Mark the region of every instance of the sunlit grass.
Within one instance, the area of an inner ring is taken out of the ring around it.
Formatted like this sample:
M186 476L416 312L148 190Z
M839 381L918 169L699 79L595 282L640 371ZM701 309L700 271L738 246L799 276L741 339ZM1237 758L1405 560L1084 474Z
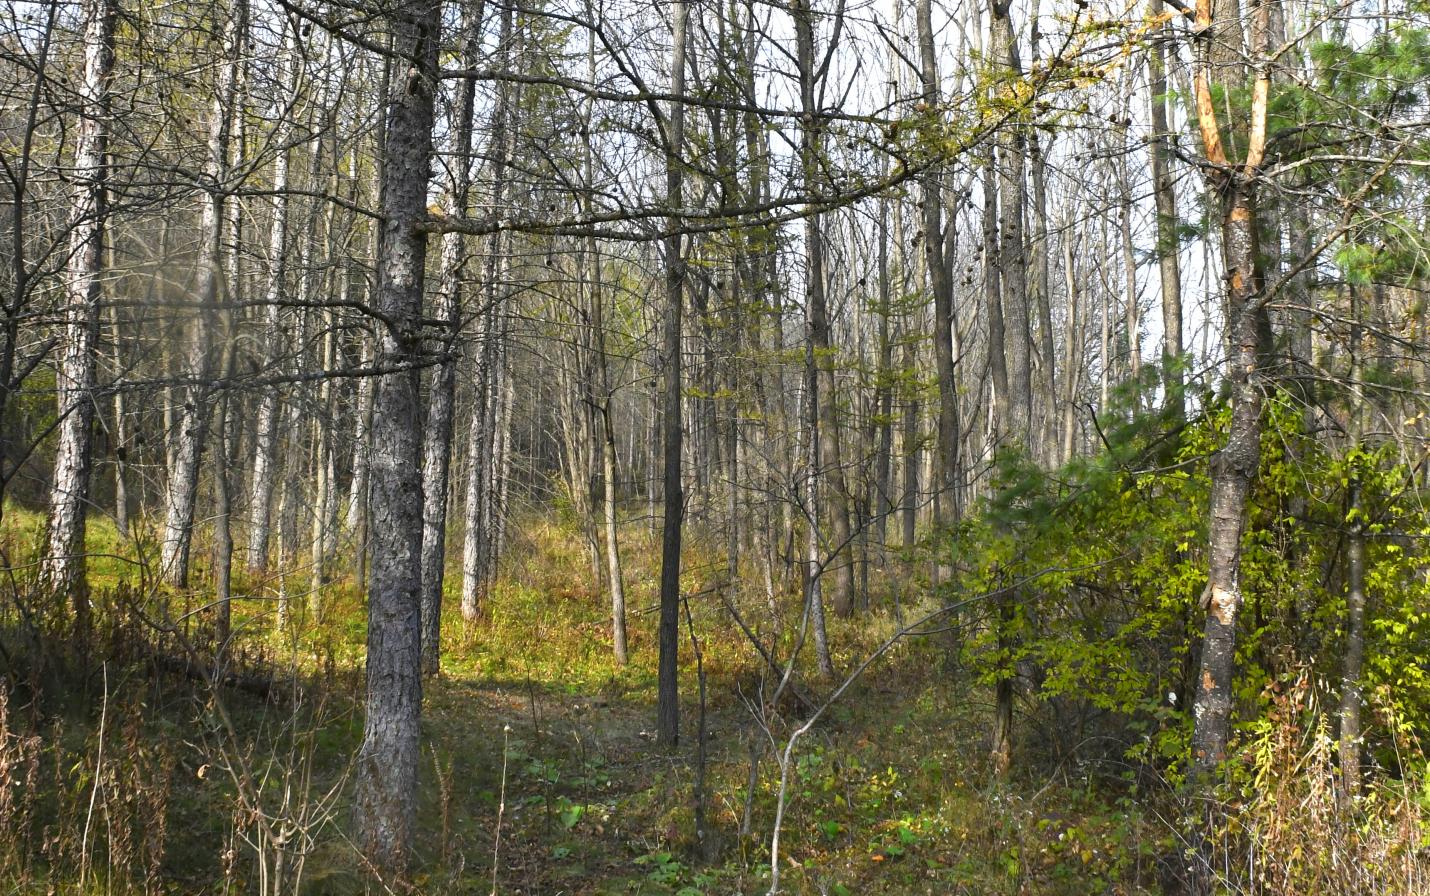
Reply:
M659 546L644 524L623 530L631 662L622 668L612 657L610 605L568 516L520 520L498 577L471 622L459 613L460 567L453 561L446 580L441 676L424 684L418 881L426 893L489 889L496 814L505 783L507 802L498 883L546 892L643 893L763 892L780 777L774 754L799 722L787 705L763 727L750 713L770 672L729 615L720 589L779 663L785 663L801 632L796 575L773 618L758 575L725 583L723 558L696 538L688 540L682 584L691 618L681 615L682 747L668 754L653 745ZM1113 891L1136 875L1137 851L1117 844L1143 830L1143 822L1087 786L996 784L989 779L981 739L987 724L987 696L958 673L948 643L938 637L901 643L873 667L802 741L790 770L781 856L785 886L799 893L949 892L954 880L969 893ZM296 770L309 800L342 783L360 741L367 606L347 547L347 560L315 594L307 570L253 577L235 560L233 654L298 686L298 701L266 704L240 694L220 694L272 801ZM170 745L177 765L162 785L172 819L162 875L186 891L218 889L223 845L231 835L232 785L208 776L232 749L203 700L163 698L141 665L109 686L133 695L137 744ZM179 593L152 584L152 540L141 523L127 540L107 520L94 519L89 528L90 582L97 609L114 612L113 592L179 619L201 649L211 591L211 547L197 542L191 590ZM891 576L874 601L882 610L829 624L841 676L898 629L887 590L898 586L910 614L929 602L912 583ZM347 802L326 809L305 874L312 893L357 893L364 886L346 838ZM699 679L690 628L699 641L707 692L707 815L718 858L708 865L692 836ZM65 779L85 794L82 770L95 754L99 715L89 710L59 724L65 743L53 748L80 776ZM10 558L35 557L43 531L42 514L11 509L0 532ZM807 633L794 671L801 690L818 700L838 683L818 677ZM752 743L760 762L755 791L747 794ZM290 624L279 625L279 593L290 599ZM51 881L67 881L73 869L47 868ZM748 796L752 834L739 834Z

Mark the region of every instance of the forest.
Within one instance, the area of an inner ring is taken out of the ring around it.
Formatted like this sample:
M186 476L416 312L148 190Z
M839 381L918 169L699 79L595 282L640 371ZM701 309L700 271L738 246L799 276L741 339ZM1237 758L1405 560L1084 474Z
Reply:
M0 891L21 894L1123 894L1288 896L1430 894L1430 504L1430 3L1411 0L0 0Z

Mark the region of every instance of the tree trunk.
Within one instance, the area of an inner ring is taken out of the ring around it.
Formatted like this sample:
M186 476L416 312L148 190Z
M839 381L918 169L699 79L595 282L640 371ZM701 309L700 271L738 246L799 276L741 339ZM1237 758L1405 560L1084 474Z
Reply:
M1232 418L1226 443L1213 458L1209 534L1209 576L1206 595L1207 612L1198 688L1194 706L1193 763L1198 771L1209 772L1225 759L1232 707L1236 616L1242 601L1240 586L1240 541L1246 520L1248 495L1259 466L1263 383L1261 363L1265 311L1260 302L1261 275L1256 242L1255 208L1250 185L1236 188L1228 199L1222 229L1228 284L1228 356L1226 376L1231 387Z
M625 666L629 659L626 622L626 603L618 527L617 486L617 444L614 425L614 395L611 386L605 327L601 260L596 239L588 236L584 247L587 268L586 279L590 295L591 325L593 332L601 428L605 443L602 455L602 498L607 571L610 593L614 658L618 665ZM594 100L588 106L583 124L584 172L583 211L588 218L593 218L595 181L593 137ZM597 82L595 32L587 33L588 82L594 86Z
M433 315L446 329L441 349L447 356L433 368L428 403L422 466L424 491L422 556L422 665L424 674L436 675L440 667L440 630L446 551L446 529L449 489L449 475L456 389L457 341L461 324L462 293L461 286L467 259L466 240L459 232L445 234L442 243L441 275ZM475 81L466 78L458 83L453 118L453 142L449 164L453 172L448 192L452 216L466 217L469 204L475 94ZM463 65L472 70L479 64L483 2L466 11Z
M1212 459L1209 534L1209 573L1205 601L1207 612L1194 712L1191 756L1195 779L1205 786L1212 780L1211 772L1225 759L1232 712L1236 619L1242 601L1240 539L1246 522L1248 494L1259 467L1263 396L1266 386L1262 366L1269 328L1264 301L1256 200L1257 176L1264 154L1270 73L1262 69L1254 84L1245 163L1230 172L1213 103L1210 79L1212 45L1221 42L1215 32L1231 30L1240 35L1240 23L1219 5L1214 30L1210 0L1197 0L1197 24L1205 36L1198 41L1195 98L1204 154L1211 165L1207 188L1222 201L1221 238L1226 284L1227 357L1225 377L1230 387L1231 419L1227 442ZM1265 53L1265 9L1254 16L1256 53Z
M665 267L665 315L662 359L665 365L663 447L663 520L659 599L657 733L660 744L672 748L679 740L678 664L681 553L684 501L682 474L682 323L686 275L681 238L677 232L683 200L684 104L689 6L686 0L674 0L670 87L671 99L667 120L666 199L668 214L666 225L673 232L664 239Z
M497 450L500 396L499 347L504 318L501 303L500 282L506 270L502 233L497 232L488 237L484 273L485 314L476 361L476 396L468 433L468 477L465 490L462 583L460 607L463 618L470 621L479 615L482 595L491 575L496 540L494 531L498 465ZM509 129L512 101L505 83L498 85L497 100L491 112L492 208L500 208L505 196L508 163L511 150ZM502 7L498 44L502 49L504 66L509 65L513 36L513 10Z
M937 169L930 169L922 181L923 244L925 265L933 298L934 324L933 344L939 401L938 412L938 480L936 489L947 518L942 523L955 523L961 514L960 498L956 485L959 462L960 425L953 345L954 312L953 307L953 285L948 256L944 253L943 200L941 179ZM941 118L939 86L929 0L917 0L916 13L923 101Z
M169 476L166 517L161 552L161 576L171 587L186 588L202 451L207 438L211 384L213 318L217 312L222 274L220 265L229 139L235 104L239 68L246 35L248 9L246 0L231 0L223 33L224 61L220 68L209 122L207 176L210 186L204 197L197 264L197 307L189 326L185 376L190 380L182 389L183 402L177 423L177 440Z
M854 610L855 600L849 497L844 474L839 436L834 376L835 360L831 343L827 299L824 241L820 215L813 211L805 217L806 285L806 305L808 336L812 349L810 358L816 367L816 393L809 398L820 414L815 430L819 451L810 475L817 481L826 482L831 542L827 564L834 572L833 608L836 615L847 618ZM823 127L817 107L816 89L821 73L816 72L813 10L804 2L794 9L797 52L803 117L800 148L803 189L812 198L819 186ZM839 27L836 16L836 40Z
M246 566L251 575L260 576L267 571L271 521L271 507L276 479L277 444L280 414L279 386L270 385L263 388L259 398L254 430L255 448L250 489L249 525ZM285 281L286 273L289 161L289 124L280 118L274 138L279 148L274 162L273 185L274 192L268 263L268 286L262 313L267 366L271 369L280 362L283 349L281 309L287 293Z
M1353 306L1351 316L1353 324L1349 347L1352 354L1350 431L1351 473L1348 483L1347 520L1348 530L1346 616L1346 637L1339 708L1339 757L1343 803L1348 807L1360 792L1362 675L1364 658L1366 596L1366 513L1363 500L1363 465L1366 457L1363 449L1365 402L1363 390L1364 376L1363 329L1359 324L1364 310ZM1358 299L1358 292L1352 288L1352 295Z
M440 0L410 0L387 13L396 56L410 65L387 99L387 129L382 168L382 234L378 259L377 308L384 318L378 329L377 364L383 371L375 385L372 441L370 526L372 539L368 607L366 714L363 741L357 758L355 810L358 844L376 872L405 879L413 842L416 802L421 683L421 437L418 416L418 375L416 369L391 369L420 362L423 276L426 253L427 186L431 161L441 8Z
M1148 46L1148 85L1152 138L1149 142L1152 185L1156 210L1156 240L1154 252L1158 262L1161 290L1163 333L1161 358L1163 383L1168 406L1179 420L1186 415L1180 366L1183 347L1181 290L1176 195L1170 168L1170 132L1167 113L1168 87L1161 38L1168 33L1164 24L1158 28ZM1150 11L1153 16L1161 14L1163 0L1150 0Z
M89 637L90 617L85 558L85 536L92 463L92 427L96 409L95 384L95 344L99 326L108 203L109 96L114 64L114 38L117 7L115 0L87 0L82 8L85 19L85 59L81 118L78 129L73 178L76 183L65 288L66 300L64 350L58 378L59 437L51 492L47 547L42 574L56 594L69 596L74 606L77 641L83 645Z

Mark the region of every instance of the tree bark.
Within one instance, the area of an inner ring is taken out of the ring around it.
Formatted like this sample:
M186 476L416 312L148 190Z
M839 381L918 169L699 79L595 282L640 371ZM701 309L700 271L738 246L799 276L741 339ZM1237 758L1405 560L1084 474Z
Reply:
M387 12L395 56L407 64L387 99L387 129L382 168L382 216L376 306L382 316L376 361L385 372L375 382L371 475L371 569L368 593L366 713L363 741L355 764L357 841L370 865L382 875L405 879L413 843L416 802L421 683L421 437L418 418L418 374L416 369L392 369L420 361L423 277L427 246L425 224L437 76L441 5L439 0L409 0Z
M433 368L429 394L422 467L424 491L422 551L422 663L424 675L436 675L440 667L440 630L446 551L446 529L449 489L449 474L456 391L457 343L461 321L462 295L461 285L467 260L466 238L458 232L443 235L441 273L433 316L445 326L440 348L447 356ZM453 141L449 163L452 171L448 192L452 215L467 216L471 181L475 82L465 78L458 83L453 116ZM466 10L463 65L472 70L479 64L483 3Z
M671 100L667 117L666 202L671 233L664 241L665 267L665 314L662 358L665 368L663 403L663 520L659 597L657 733L659 743L669 748L678 744L679 728L678 666L681 552L684 504L682 469L682 324L686 273L678 227L683 198L686 61L689 5L685 0L675 0L672 7Z
M1361 777L1362 695L1361 679L1364 664L1366 595L1366 539L1367 519L1363 499L1364 425L1365 399L1363 391L1364 375L1363 330L1359 323L1364 310L1353 306L1351 316L1354 322L1350 340L1351 366L1350 452L1351 472L1347 486L1348 493L1347 508L1348 542L1347 550L1346 637L1339 708L1339 761L1342 785L1342 800L1348 807L1360 792Z
M1156 211L1156 242L1154 252L1157 259L1160 280L1163 333L1161 360L1163 381L1167 405L1179 420L1185 417L1185 407L1180 366L1183 344L1177 201L1170 169L1170 131L1167 114L1168 90L1165 61L1161 40L1168 32L1164 25L1159 27L1149 43L1147 60L1150 116L1153 131L1149 145L1152 185ZM1161 14L1164 0L1150 0L1150 11L1153 16Z
M818 444L818 453L810 474L817 481L827 483L826 495L830 528L829 560L818 568L832 568L834 575L833 611L842 618L851 615L856 604L848 491L844 474L838 426L834 373L836 353L831 344L827 296L824 241L820 214L812 209L805 219L806 279L805 283L808 338L812 349L808 360L815 365L816 393L809 398L819 413L816 427L811 431ZM823 125L815 93L823 72L816 70L813 11L808 2L801 2L794 10L802 115L800 150L803 188L809 196L816 194L820 176ZM835 16L835 39L842 24Z
M944 252L943 189L938 169L932 167L922 180L923 249L930 290L933 294L934 322L933 344L939 401L938 412L938 490L946 517L941 523L955 523L961 514L961 499L957 487L959 461L960 425L953 344L954 310L953 282L948 257ZM929 0L917 0L916 13L923 101L940 118L940 94Z
M1222 200L1221 238L1224 263L1228 354L1225 375L1230 388L1231 420L1226 443L1212 459L1209 534L1209 573L1205 601L1207 612L1196 695L1192 747L1193 776L1205 786L1210 784L1213 770L1225 759L1232 713L1237 613L1242 603L1240 542L1247 518L1247 500L1259 467L1265 375L1262 368L1269 328L1265 303L1256 200L1258 174L1265 150L1269 73L1263 69L1253 86L1251 120L1245 138L1245 164L1233 166L1228 163L1214 109L1211 89L1212 47L1231 29L1239 42L1240 24L1219 4L1214 24L1210 0L1197 0L1197 23L1203 36L1198 41L1194 92L1204 155L1212 166L1207 188ZM1265 6L1253 18L1256 53L1265 53Z
M161 550L160 576L171 586L183 589L187 584L201 458L208 431L210 415L213 322L221 292L222 271L220 265L229 143L248 14L247 0L231 0L222 37L224 57L220 67L209 121L207 176L210 185L203 200L197 268L197 306L188 327L185 366L189 383L182 388L183 402L176 424L176 444L169 474L166 517Z
M75 190L65 288L66 300L64 350L58 381L59 436L50 501L47 548L41 575L57 595L68 595L74 607L77 639L82 645L88 639L90 619L85 557L85 536L92 464L92 430L95 411L96 346L103 293L102 283L108 206L108 178L109 98L115 58L114 40L117 5L115 0L87 0L82 8L85 19L85 61L74 168Z
M500 287L506 268L502 234L498 232L489 235L484 270L485 313L477 352L475 377L476 395L468 433L468 476L465 489L462 585L459 610L467 621L477 618L495 559L495 511L498 500L498 431L501 394L499 341L504 323ZM507 170L511 152L510 121L512 101L507 83L499 84L491 116L490 154L492 169L492 209L501 209L506 193ZM510 64L513 39L513 10L502 7L498 42L505 66Z
M601 427L605 445L602 455L602 496L607 572L610 594L614 659L618 665L626 665L629 658L626 619L626 602L618 526L617 487L617 446L613 405L615 397L611 385L604 316L604 302L601 260L596 239L592 236L587 238L584 249L587 267L586 280L590 294L591 324L593 332ZM594 105L593 101L588 105L583 124L584 173L583 209L588 218L593 217L595 181L593 134ZM596 56L596 39L594 30L588 33L587 57L589 84L597 84Z
M285 114L275 124L273 139L277 149L272 176L273 202L269 235L267 287L262 310L266 363L271 367L279 363L283 349L281 311L286 295L288 228L291 122ZM259 399L254 432L255 446L251 480L246 566L251 575L260 576L267 572L271 524L271 508L276 478L277 445L280 413L279 388L274 384L262 389ZM285 41L279 66L280 79L289 67L297 68L290 45ZM287 71L293 87L297 87L297 74Z

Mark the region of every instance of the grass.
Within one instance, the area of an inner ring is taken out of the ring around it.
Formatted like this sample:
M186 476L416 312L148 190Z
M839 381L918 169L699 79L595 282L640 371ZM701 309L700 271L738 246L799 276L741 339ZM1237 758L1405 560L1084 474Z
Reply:
M693 813L698 680L688 632L682 631L683 746L669 753L653 745L657 544L632 526L625 541L632 663L622 668L611 657L607 600L594 586L574 528L557 518L527 524L478 620L468 624L455 611L455 582L449 580L442 673L425 688L417 868L420 892L497 892L630 894L757 893L768 888L770 838L780 778L772 742L782 745L798 719L775 715L762 730L746 706L762 675L759 662L701 571L721 567L692 546L685 585L708 680L707 817L714 848L695 843ZM302 893L360 893L365 881L348 840L347 765L360 740L364 609L350 570L338 570L338 582L322 589L323 618L276 629L272 580L236 582L235 627L245 664L288 675L302 686L275 703L225 690L214 696L136 661L104 668L108 683L85 679L80 700L58 699L68 684L23 683L13 691L8 729L0 725L0 778L26 774L16 742L39 743L32 804L7 810L24 846L0 863L0 877L18 890L207 892L255 890L264 877L300 882ZM801 743L791 770L781 850L782 886L798 893L1133 893L1150 887L1156 832L1118 788L1067 773L991 782L983 745L989 697L958 674L945 642L929 639L904 643L873 668ZM136 548L102 520L90 526L90 587L105 608L141 567ZM894 627L880 613L831 624L840 669L848 669ZM36 514L10 509L0 536L8 557L32 555L42 525ZM766 631L773 629L762 594L733 596ZM148 595L181 611L201 605L203 593ZM798 672L810 692L826 693L805 650ZM125 842L153 833L156 813L165 821L155 852ZM254 819L258 809L285 843L280 849ZM788 619L776 652L786 656L794 627ZM747 792L752 754L759 761L753 794ZM752 833L740 833L748 797ZM793 619L798 598L790 595L783 609ZM100 713L108 758L101 760ZM198 633L202 615L185 623Z

